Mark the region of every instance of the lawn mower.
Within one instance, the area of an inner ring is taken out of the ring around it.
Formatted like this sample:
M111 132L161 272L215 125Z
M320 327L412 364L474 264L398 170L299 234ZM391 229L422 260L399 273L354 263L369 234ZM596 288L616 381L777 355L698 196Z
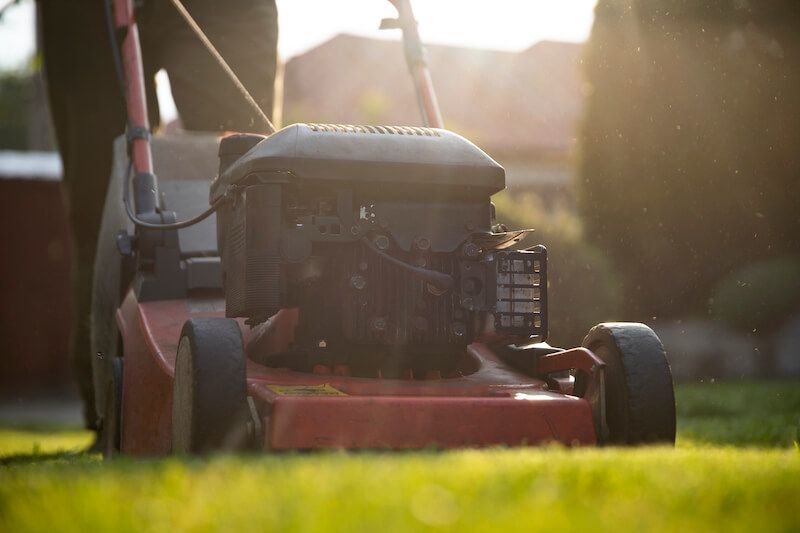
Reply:
M202 453L225 450L394 449L561 443L568 445L674 443L675 413L671 374L661 342L647 325L609 322L592 328L580 348L562 349L548 345L547 248L514 249L530 230L510 231L496 219L491 197L505 187L505 170L472 142L444 129L409 1L392 0L400 16L381 25L400 28L425 126L294 124L266 135L242 134L150 139L138 38L131 0L114 0L114 24L126 28L121 46L129 117L129 134L119 140L99 239L92 318L97 402L104 454L160 455L177 452ZM179 218L201 211L201 215L179 223Z

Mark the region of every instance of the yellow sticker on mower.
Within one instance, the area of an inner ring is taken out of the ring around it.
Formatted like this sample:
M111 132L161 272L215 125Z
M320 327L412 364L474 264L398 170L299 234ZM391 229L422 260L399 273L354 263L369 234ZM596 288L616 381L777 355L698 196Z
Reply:
M297 397L314 396L348 396L347 394L335 388L328 383L323 384L309 385L267 385L268 388L280 396L293 396Z

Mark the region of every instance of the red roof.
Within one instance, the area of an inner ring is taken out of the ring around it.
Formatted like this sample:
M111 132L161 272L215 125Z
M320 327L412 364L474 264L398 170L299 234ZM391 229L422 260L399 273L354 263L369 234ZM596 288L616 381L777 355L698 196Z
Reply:
M582 106L580 61L582 44L544 41L518 53L427 44L428 61L446 127L466 137L488 150L515 152L570 150L574 144ZM288 62L285 69L284 122L322 122L360 124L422 125L401 41L386 41L348 35L339 35Z

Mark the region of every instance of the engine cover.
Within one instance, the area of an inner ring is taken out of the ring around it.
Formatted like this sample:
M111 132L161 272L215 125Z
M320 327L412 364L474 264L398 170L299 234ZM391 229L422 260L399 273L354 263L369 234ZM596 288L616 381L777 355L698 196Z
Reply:
M526 231L494 231L491 195L504 188L504 169L469 141L447 130L411 127L294 124L267 138L253 135L224 137L220 146L220 174L211 187L211 200L227 196L218 212L218 241L222 258L227 317L246 317L251 324L261 322L282 308L299 308L299 321L295 334L295 356L310 365L338 363L374 367L403 358L411 365L442 369L464 352L487 315L492 315L496 333L546 338L546 251L541 247L523 252L505 249L520 241Z

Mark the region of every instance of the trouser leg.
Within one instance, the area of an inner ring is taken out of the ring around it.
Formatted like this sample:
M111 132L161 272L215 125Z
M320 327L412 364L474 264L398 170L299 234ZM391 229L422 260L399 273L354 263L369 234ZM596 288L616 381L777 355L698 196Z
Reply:
M73 370L83 399L85 420L88 427L96 428L96 419L92 373L92 359L89 325L90 321L93 268L97 237L111 166L112 140L124 130L124 107L114 69L102 1L65 2L61 0L41 0L39 4L43 46L43 62L52 116L64 168L63 181L67 211L71 230L73 257L73 327L70 350Z
M186 130L209 131L264 131L263 124L213 58L179 16L170 2L153 2L146 5L141 17L146 68L154 72L161 67L167 70L175 102ZM185 6L267 115L271 117L274 95L274 84L277 62L277 10L274 0L234 0L223 2L208 0L186 0Z
M44 66L52 116L64 168L63 180L73 245L73 329L71 351L74 373L83 397L87 427L96 427L96 419L92 370L96 355L91 353L90 332L91 297L97 237L111 168L113 139L124 131L125 110L115 69L102 0L67 2L60 0L39 0ZM253 131L259 120L216 63L166 1L146 2L140 18L145 68L151 75L161 67L168 69L177 107L187 129ZM187 6L267 114L271 115L276 64L277 16L274 0L187 0ZM146 84L153 84L149 75Z

